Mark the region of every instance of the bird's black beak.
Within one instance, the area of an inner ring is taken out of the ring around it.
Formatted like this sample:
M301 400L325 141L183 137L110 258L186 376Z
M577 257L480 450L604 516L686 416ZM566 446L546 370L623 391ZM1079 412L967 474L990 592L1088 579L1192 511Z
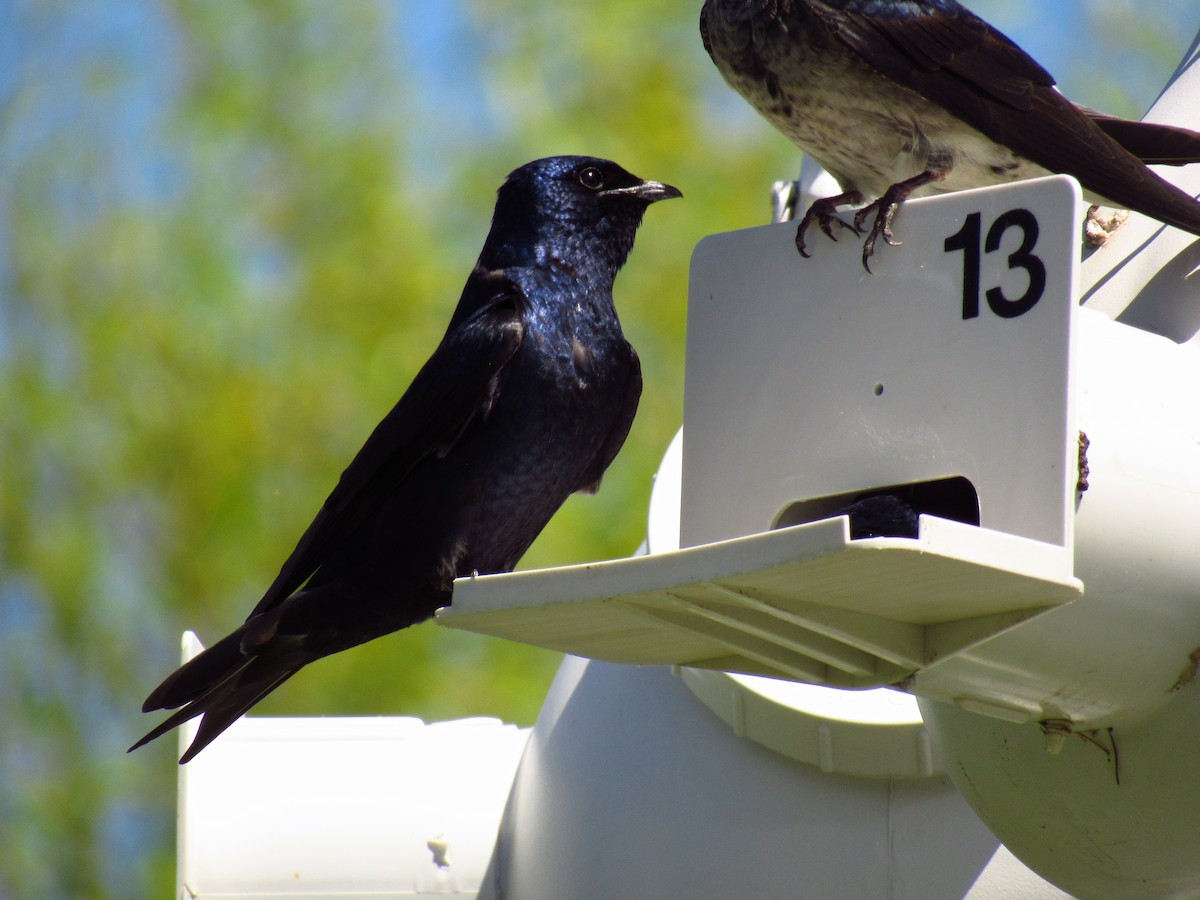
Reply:
M647 203L651 203L666 199L677 198L682 198L682 192L673 186L664 183L653 181L644 181L639 184L628 187L610 189L601 192L601 196L630 195L637 197Z

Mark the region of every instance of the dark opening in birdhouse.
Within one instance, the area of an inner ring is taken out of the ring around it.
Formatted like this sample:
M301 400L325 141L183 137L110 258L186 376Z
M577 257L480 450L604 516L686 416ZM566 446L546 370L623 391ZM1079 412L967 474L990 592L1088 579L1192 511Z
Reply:
M966 477L957 476L931 481L893 485L798 501L785 507L772 527L782 528L841 515L851 516L851 537L856 538L892 536L901 537L916 537L917 516L923 513L976 526L980 524L979 500L975 488Z

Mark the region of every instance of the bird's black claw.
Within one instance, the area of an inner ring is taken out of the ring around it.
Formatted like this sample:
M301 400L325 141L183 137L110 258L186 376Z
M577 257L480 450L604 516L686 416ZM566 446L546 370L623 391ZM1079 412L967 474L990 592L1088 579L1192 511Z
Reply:
M834 232L835 227L852 227L856 234L862 234L857 224L850 226L835 215L838 208L844 205L852 205L863 201L860 193L853 191L838 195L819 199L813 202L799 223L795 241L797 249L801 256L810 258L805 239L805 234L814 222L832 240L836 242L837 238Z
M797 249L801 256L808 258L812 257L808 251L805 235L815 221L821 230L832 239L836 241L829 224L830 215L822 210L817 209L815 203L806 213L798 225L795 242Z
M801 255L808 259L811 255L807 250L805 235L814 222L827 237L836 243L837 238L834 232L834 226L847 227L845 223L830 212L824 209L818 209L815 203L801 220L796 233L796 246Z
M855 217L855 225L859 228L874 212L874 219L863 245L863 265L867 272L873 274L869 264L870 259L874 254L877 241L881 236L889 246L896 247L902 246L903 242L896 241L892 229L892 222L899 208L899 203L880 200L862 209Z
M872 214L874 218L869 234L864 242L863 255L864 268L870 273L869 259L874 254L876 242L880 236L892 247L902 246L902 242L896 240L893 233L892 224L901 204L916 190L926 184L944 178L944 172L930 169L911 178L893 185L880 197L856 213L854 221L859 229Z
M880 217L882 224L880 228L880 233L889 245L895 247L901 246L903 242L895 241L892 229L892 222L899 208L899 203L889 203L885 208Z
M874 274L870 266L870 259L874 255L877 238L885 231L881 225L882 211L875 218L863 243L862 258L863 267L870 274ZM869 212L875 205L871 205L861 212ZM860 217L856 215L856 224L858 226ZM888 238L885 233L885 240Z
M807 251L804 236L809 223L807 215L801 222L797 229L795 240L795 245L798 252L803 258L810 258L811 254Z

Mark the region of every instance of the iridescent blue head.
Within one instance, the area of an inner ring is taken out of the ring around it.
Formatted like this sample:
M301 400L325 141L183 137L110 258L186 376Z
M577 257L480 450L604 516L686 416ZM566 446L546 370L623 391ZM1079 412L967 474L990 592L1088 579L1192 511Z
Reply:
M513 171L499 190L491 229L479 261L488 268L503 268L557 263L572 269L584 259L606 263L613 276L627 258L646 207L659 200L683 196L679 190L667 184L640 179L610 160L583 156L561 156L535 160Z

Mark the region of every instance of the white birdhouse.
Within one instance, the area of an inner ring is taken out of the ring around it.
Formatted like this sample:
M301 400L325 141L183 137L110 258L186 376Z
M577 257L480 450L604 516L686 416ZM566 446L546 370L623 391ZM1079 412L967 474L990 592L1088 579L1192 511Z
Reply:
M684 429L662 463L651 506L647 555L581 566L463 579L437 622L570 653L529 736L490 722L423 734L423 726L240 722L188 767L181 785L181 897L315 895L534 897L1192 897L1200 895L1200 768L1193 759L1200 727L1200 241L1133 214L1102 248L1081 250L1083 206L1074 180L1057 177L906 203L894 226L902 247L881 246L865 273L857 240L810 239L811 260L796 255L793 224L712 236L697 247L691 269ZM325 820L283 815L302 769L322 770L328 757L362 784L386 785ZM865 496L896 496L918 516L915 534L854 538L844 509ZM1200 128L1197 50L1148 117ZM354 847L357 878L343 879L323 864L331 839ZM1161 173L1193 194L1200 192L1200 165ZM281 736L293 741L287 764L254 764ZM400 784L373 773L423 770L437 770L428 784ZM486 769L484 781L441 802L440 787ZM210 810L245 809L236 829L214 827ZM268 833L279 854L257 858L245 848ZM253 786L236 776L253 766Z

